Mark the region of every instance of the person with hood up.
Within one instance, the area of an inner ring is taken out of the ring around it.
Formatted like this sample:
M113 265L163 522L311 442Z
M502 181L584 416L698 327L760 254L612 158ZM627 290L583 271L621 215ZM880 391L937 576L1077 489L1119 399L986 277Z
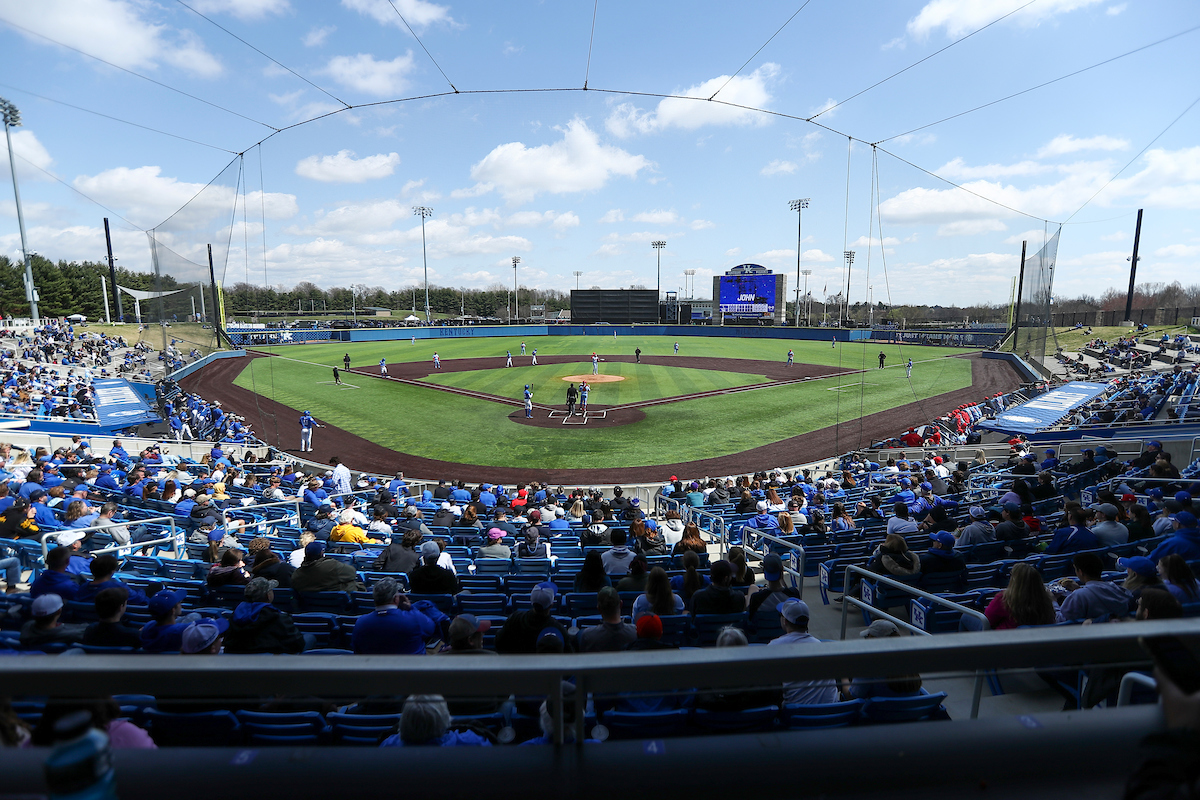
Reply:
M669 547L673 547L682 540L685 525L678 511L672 510L667 512L665 520L661 523L661 535L665 542Z
M769 505L767 501L763 500L757 502L756 506L757 514L749 519L745 524L745 527L761 531L768 534L778 536L780 532L779 524L776 515L769 512Z
M306 636L297 630L291 616L275 607L273 590L278 586L277 581L257 576L247 583L244 590L245 600L235 608L225 638L225 652L247 654L271 653L278 654L285 653L296 654L304 651L311 643L306 641Z

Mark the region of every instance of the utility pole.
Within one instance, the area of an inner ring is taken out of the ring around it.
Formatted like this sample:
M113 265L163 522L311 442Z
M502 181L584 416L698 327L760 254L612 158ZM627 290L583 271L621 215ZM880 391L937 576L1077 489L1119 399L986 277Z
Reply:
M432 216L433 208L421 206L417 206L413 208L414 215L421 216L422 241L425 293L425 302L426 324L430 324L430 315L429 292L427 265L426 240L425 235L425 218Z
M514 272L514 308L515 316L519 318L519 310L518 277L517 268L518 270L518 265L521 261L520 257L515 256L511 258Z
M6 99L0 98L0 114L5 131L12 177L16 210L18 219L22 250L25 266L25 281L26 297L30 305L32 322L36 326L40 325L40 317L38 307L39 298L34 283L31 262L26 239L26 231L24 223L18 183L15 167L15 157L12 144L10 128L21 125L20 111Z
M808 208L810 200L809 197L795 200L789 202L789 208L798 213L797 242L797 271L796 294L796 319L795 326L800 328L800 320L801 316L800 305L800 286L802 250L802 239L801 230L802 210Z
M1132 306L1135 288L1135 280L1137 263L1139 259L1138 254L1143 213L1143 209L1138 209L1132 255L1128 260L1131 264L1126 306L1124 318L1125 324L1132 326Z

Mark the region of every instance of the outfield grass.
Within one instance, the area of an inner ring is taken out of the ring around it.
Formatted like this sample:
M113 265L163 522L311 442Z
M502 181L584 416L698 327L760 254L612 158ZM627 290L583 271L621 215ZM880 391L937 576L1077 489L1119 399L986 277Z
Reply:
M593 468L656 465L728 455L894 407L971 385L971 364L967 359L949 358L946 349L904 347L904 354L918 361L910 383L897 357L895 367L724 396L709 397L649 407L642 422L616 428L536 428L519 425L507 419L513 407L351 373L345 380L360 388L335 388L327 365L294 360L305 347L286 347L283 358L253 359L234 382L298 410L308 409L323 422L340 427L393 450L446 461L503 467L552 468ZM438 351L444 357L478 355L478 346L494 347L494 340L452 341ZM697 355L709 342L727 346L743 340L692 340L681 343L681 355ZM298 422L288 431L288 420L280 420L285 446L299 446ZM538 401L560 403L561 398L537 396ZM577 338L555 337L549 340L581 343ZM862 352L863 345L838 345L842 347ZM609 403L606 397L592 395L593 402ZM815 361L802 356L797 342L797 361ZM381 349L398 349L395 343L385 343ZM861 366L846 358L844 367ZM539 344L539 354L553 351ZM334 363L327 354L320 361Z
M283 345L253 348L325 365L342 367L342 355L349 353L354 367L376 365L382 357L391 363L431 360L435 351L442 360L470 357L496 357L498 367L504 367L506 352L511 351L516 364L528 364L533 348L537 348L540 355L624 355L632 357L636 348L641 348L643 356L674 355L671 337L630 335L614 338L610 336L560 336L475 338L417 339L415 345L408 339L397 341ZM889 366L910 358L916 361L969 351L926 346L851 342L839 342L834 348L829 341L801 341L698 336L679 338L679 356L733 358L785 362L789 347L794 350L796 362L853 369L874 366L879 352L885 351ZM519 348L523 340L527 346L527 355L522 359Z
M675 368L623 362L605 362L600 365L600 374L624 378L618 382L591 382L590 405L617 405L768 382L766 376L701 369ZM584 374L591 378L591 366L582 363L574 363L504 368L451 373L434 373L425 379L432 383L514 398L522 397L525 385L533 386L535 401L548 404L565 403L565 395L568 384L563 378Z

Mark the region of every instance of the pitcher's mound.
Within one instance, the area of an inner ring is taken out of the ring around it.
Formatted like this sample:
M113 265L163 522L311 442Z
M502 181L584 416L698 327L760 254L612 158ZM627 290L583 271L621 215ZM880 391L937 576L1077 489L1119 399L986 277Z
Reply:
M590 384L616 382L626 380L623 376L601 374L597 375L586 374L584 375L574 375L561 378L562 381L574 383L582 381Z

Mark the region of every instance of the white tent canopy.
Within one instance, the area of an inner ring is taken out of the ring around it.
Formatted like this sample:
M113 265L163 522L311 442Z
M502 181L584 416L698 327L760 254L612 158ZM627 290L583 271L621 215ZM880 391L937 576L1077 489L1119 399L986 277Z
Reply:
M420 318L414 315L410 315L406 317L404 321L408 322L415 321L420 321Z

